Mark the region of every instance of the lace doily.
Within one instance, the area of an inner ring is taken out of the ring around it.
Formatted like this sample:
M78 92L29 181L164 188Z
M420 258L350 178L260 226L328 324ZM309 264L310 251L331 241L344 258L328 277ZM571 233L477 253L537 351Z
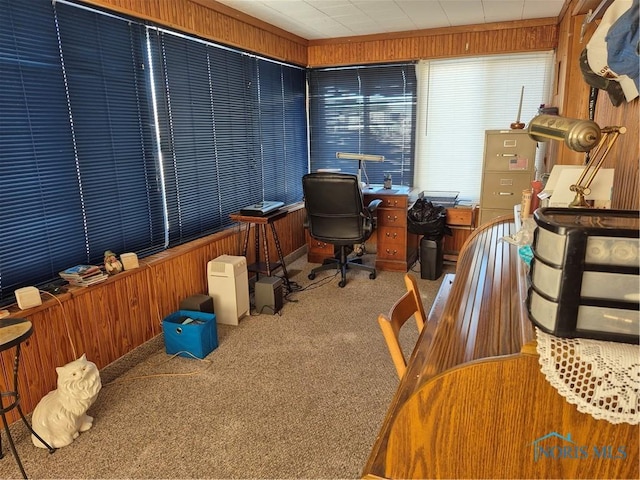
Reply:
M602 419L614 424L627 423L634 425L640 423L640 346L636 345L579 338L561 338L550 335L537 328L537 348L541 370L549 382L568 402L577 406L578 411L588 414L597 419Z

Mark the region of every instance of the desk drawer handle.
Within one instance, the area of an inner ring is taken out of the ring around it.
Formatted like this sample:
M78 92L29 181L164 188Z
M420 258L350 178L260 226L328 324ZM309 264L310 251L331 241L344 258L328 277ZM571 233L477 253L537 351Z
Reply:
M398 234L395 232L392 234L388 232L386 233L386 237L393 237L394 239L397 238Z
M393 221L395 222L398 218L395 214L394 216L388 215L387 218L388 220Z
M511 196L515 194L512 192L498 192L498 195L501 196Z
M387 206L397 206L399 201L395 200L392 202L391 200L387 200Z
M390 249L386 249L386 253L388 254L395 255L399 252L396 250L391 251Z

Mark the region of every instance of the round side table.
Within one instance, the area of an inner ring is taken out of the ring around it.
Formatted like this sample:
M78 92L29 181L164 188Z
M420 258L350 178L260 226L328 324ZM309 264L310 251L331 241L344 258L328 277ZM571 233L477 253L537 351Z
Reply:
M0 414L9 443L10 448L24 479L28 478L14 444L6 416L8 412L16 408L22 420L30 432L38 438L48 449L50 454L56 450L48 445L33 429L25 417L20 404L20 397L18 387L18 375L20 352L22 343L31 336L33 330L31 322L21 318L6 318L0 320L0 353L15 347L15 353L13 365L13 385L6 385L7 391L0 391ZM0 439L0 459L4 456Z

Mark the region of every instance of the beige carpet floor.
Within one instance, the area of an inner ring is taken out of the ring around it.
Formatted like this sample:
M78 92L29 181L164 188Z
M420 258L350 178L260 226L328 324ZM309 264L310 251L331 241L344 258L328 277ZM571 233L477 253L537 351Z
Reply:
M313 282L307 278L311 266L303 255L289 265L289 273L298 290L288 296L280 315L253 314L234 326L218 325L219 347L202 361L166 355L162 334L101 371L103 389L88 413L96 418L92 429L82 434L70 445L51 454L33 446L21 422L12 426L20 457L30 478L359 478L397 385L398 379L376 320L379 313L386 312L405 291L402 273L379 271L376 280L370 280L366 272L350 271L346 288L338 288L338 277L331 272L321 272ZM2 431L2 446L5 456L0 462L0 478L20 478L20 473ZM420 280L419 264L414 267L427 312L442 281ZM402 332L402 341L411 349L417 337L416 325L410 321ZM373 255L364 255L365 264L373 261Z

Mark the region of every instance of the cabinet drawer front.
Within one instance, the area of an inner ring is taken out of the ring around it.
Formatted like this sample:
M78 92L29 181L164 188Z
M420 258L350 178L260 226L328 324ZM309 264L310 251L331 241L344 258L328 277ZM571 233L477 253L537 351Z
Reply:
M473 208L447 208L446 215L446 224L448 225L473 226Z
M406 245L394 244L389 244L385 245L378 245L377 256L378 259L387 260L395 260L402 261L406 260Z
M372 200L377 199L383 200L378 208L397 208L406 210L408 203L408 195L389 195L364 194L364 201L367 206Z
M406 245L407 240L406 238L407 232L406 228L392 227L378 227L378 249L384 249L386 247L391 245L403 247Z
M407 214L406 209L378 209L378 227L388 226L397 227L406 227L407 223Z
M383 203L379 207L397 208L401 209L406 210L408 203L408 196L385 196L381 198Z
M333 254L334 248L332 244L328 244L324 242L313 239L308 240L308 247L310 251L318 253L324 253Z
M488 173L484 175L484 182L482 191L481 208L487 208L508 209L521 202L522 198L522 191L530 187L531 177L528 175L522 175L494 173Z
M536 150L534 141L530 139L527 133L518 134L514 133L508 134L490 134L486 135L485 153L485 162L484 167L485 171L493 170L504 171L532 171L535 164L535 156Z

